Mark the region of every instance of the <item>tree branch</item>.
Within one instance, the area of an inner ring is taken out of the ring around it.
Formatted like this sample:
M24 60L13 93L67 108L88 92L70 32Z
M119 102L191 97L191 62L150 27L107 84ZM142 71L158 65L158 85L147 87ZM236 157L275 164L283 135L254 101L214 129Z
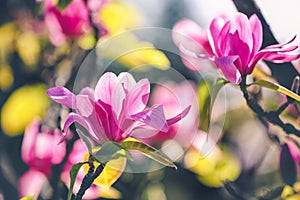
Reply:
M294 134L299 137L300 137L300 130L296 129L292 124L283 122L280 118L279 116L281 112L282 109L286 107L285 103L284 105L280 107L280 111L266 111L254 100L248 92L246 88L246 76L244 76L240 85L240 88L247 103L247 104L250 108L253 111L257 114L260 119L266 120L271 123L280 127L288 134Z
M89 161L89 168L88 172L85 176L80 187L80 188L75 197L75 200L81 200L86 191L92 184L96 178L100 175L103 170L105 166L105 163L100 163L100 165L95 169L93 162L94 161L92 157L93 156L90 156Z

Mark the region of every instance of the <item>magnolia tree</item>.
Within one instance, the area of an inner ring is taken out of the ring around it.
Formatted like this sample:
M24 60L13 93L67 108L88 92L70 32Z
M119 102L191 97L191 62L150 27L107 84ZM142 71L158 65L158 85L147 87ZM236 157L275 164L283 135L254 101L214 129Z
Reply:
M0 27L1 73L1 138L1 177L5 181L0 186L0 194L9 199L19 198L24 199L189 199L298 199L300 195L298 176L300 134L299 115L300 103L299 50L295 34L291 33L291 38L284 43L278 43L264 17L254 1L232 1L238 10L230 16L225 13L214 17L207 28L200 27L197 22L187 18L168 24L172 29L153 27L142 28L142 11L125 1L107 0L79 0L63 1L45 0L34 2L35 17L26 9L16 11L14 21L8 22ZM11 149L11 144L21 146Z

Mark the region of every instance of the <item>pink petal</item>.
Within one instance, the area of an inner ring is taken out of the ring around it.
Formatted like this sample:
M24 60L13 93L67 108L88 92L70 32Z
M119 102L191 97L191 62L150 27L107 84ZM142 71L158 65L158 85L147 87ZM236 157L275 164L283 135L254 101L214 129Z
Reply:
M129 115L132 115L142 111L145 107L148 101L149 96L150 92L150 84L148 79L141 79L128 94L126 99L127 107L123 109L128 109L129 113Z
M123 72L118 75L118 84L121 84L126 91L130 91L136 84L136 82L134 78L130 73L126 72Z
M112 109L111 105L105 104L104 102L98 101L98 103L95 108L96 108L97 118L98 116L98 121L101 123L101 127L103 127L105 135L104 137L108 136L109 140L115 141L119 141L121 136L122 131L119 127L119 123Z
M284 43L270 45L264 48L265 49L274 49L279 48L280 49L286 45L290 44L296 40L296 34L292 39Z
M34 156L36 142L37 136L39 132L40 120L36 119L35 119L27 126L25 131L24 136L22 143L22 150L21 152L23 161L27 163L27 164L33 160L35 155Z
M211 64L210 62L205 59L207 59L211 60L211 58L212 56L205 54L199 54L195 52L189 50L184 46L180 43L178 44L178 48L180 52L182 60L185 66L191 70L196 71L204 71L210 69L211 69Z
M94 90L88 87L86 87L82 89L79 94L86 95L92 100L94 100Z
M245 73L246 70L249 62L250 54L250 50L248 44L247 44L240 40L238 33L238 32L233 33L235 34L229 34L228 37L228 41L230 41L230 50L228 54L226 54L230 56L233 55L238 55L239 57L240 58L238 63L235 63L237 68L241 74Z
M246 44L250 47L252 48L253 47L252 32L251 26L247 16L244 14L239 12L235 15L234 16L232 20L231 18L230 25L230 33L234 34L236 31L238 34L238 36L241 43L245 43Z
M86 5L83 1L84 0L72 0L72 2L63 10L61 14L62 16L59 20L62 27L64 33L69 36L77 37L88 31L90 29L89 14Z
M76 110L78 113L79 114L84 117L88 117L93 113L94 105L94 101L93 103L87 95L82 95L80 94L76 96Z
M250 24L252 32L253 44L252 53L251 58L261 47L263 38L263 34L262 25L256 14L253 14L249 19Z
M186 107L181 113L180 113L176 116L172 118L168 119L167 118L167 122L168 126L169 126L177 122L183 118L189 113L191 106Z
M34 153L35 155L35 159L32 164L29 165L33 166L33 165L37 168L41 169L42 172L44 170L41 168L50 168L52 164L51 162L52 158L55 154L60 153L55 151L57 146L58 147L61 149L62 146L66 147L65 146L63 142L61 145L56 145L58 140L55 140L55 139L52 134L46 133L40 133L37 137L37 141L35 145L35 149ZM58 157L62 158L57 161L62 161L64 155ZM62 153L65 154L65 153L64 149ZM34 161L39 161L36 163L34 163Z
M45 23L48 29L49 35L49 37L51 41L51 43L57 46L61 45L66 41L66 37L63 31L59 21L58 18L62 17L60 13L52 4L50 8L50 5L47 9L45 16ZM51 1L47 1L45 2L49 2Z
M114 73L110 72L106 72L108 73L103 74L99 80L95 88L95 94L94 92L95 97L95 101L101 100L103 102L107 104L111 104L112 102L112 97L118 80L117 76Z
M300 54L292 55L283 54L277 53L273 53L269 54L265 54L263 57L264 60L273 61L271 62L277 63L281 63L290 62L298 59L299 57L300 59Z
M214 56L208 55L209 54L204 54L193 52L185 48L185 46L184 46L180 43L179 42L178 47L181 53L189 57L191 57L199 60L200 59L208 59L212 61L214 61Z
M153 108L148 109L136 114L131 116L132 119L138 121L143 122L148 125L156 129L161 131L166 132L168 131L168 125L166 121L162 106L163 105L159 105L155 106L151 107Z
M47 95L52 99L58 103L59 103L73 109L75 109L75 105L74 103L75 99L75 95L66 88L61 86L59 86L57 87L49 88L46 92Z
M200 53L204 53L205 49L205 53L212 54L213 54L211 47L209 43L208 38L206 31L201 28L198 24L191 20L186 19L178 22L177 22L173 28L172 35L174 41L177 46L180 43L190 50L194 52Z
M279 63L286 62L290 62L299 58L300 56L300 54L288 54L288 53L297 49L299 47L297 46L293 46L285 47L285 45L287 45L291 43L295 40L295 37L291 40L285 43L267 46L267 47L263 49L256 53L249 64L249 68L248 73L251 73L254 67L260 59L264 59L270 61Z
M219 35L225 24L228 20L224 17L218 17L214 19L213 20L210 25L208 33L208 39L214 53L215 54L220 56L219 48L219 44L218 44L220 39Z
M32 168L29 169L29 170L22 175L20 179L18 184L19 196L21 197L33 195L35 196L35 198L36 200L41 190L43 185L47 180L47 178L43 173Z
M300 160L299 148L298 147L293 140L286 140L286 143L288 147L290 153L295 163L298 164Z
M64 133L67 133L68 130L71 125L76 122L78 123L86 129L90 136L93 140L99 143L103 143L104 142L103 138L97 137L97 136L94 131L92 126L88 121L78 114L76 113L70 113L67 118L64 125L63 130ZM60 140L63 141L66 136L67 135L63 135L63 138ZM99 132L98 134L100 134Z
M100 100L95 105L95 111L97 116L98 122L99 122L101 127L102 127L103 131L108 138L109 140L113 140L113 138L112 131L110 127L110 123L113 123L114 119L109 120L111 119L108 118L113 116L112 113L110 105L106 104Z
M59 135L55 134L53 138L51 139L52 141L52 152L51 163L54 164L58 164L62 162L65 156L66 152L66 142L62 142L61 144L57 145L57 141L59 141L61 137L61 135ZM55 147L54 149L53 147L54 145Z
M118 121L123 122L125 114L126 115L128 116L128 114L123 112L126 111L122 108L125 106L124 103L125 99L128 94L128 92L132 90L136 84L136 82L132 75L126 72L123 72L119 74L117 84L114 92L113 95L112 104L111 102L113 112L114 112L118 120ZM121 114L122 111L123 113L122 115L123 119L119 119Z
M88 8L92 11L96 12L100 11L100 10L103 6L111 1L112 0L88 0L87 2Z
M228 38L229 34L231 34L233 33L230 33L231 21L227 21L227 22L222 29L219 34L219 37L215 39L217 39L216 44L218 46L215 46L217 54L219 57L223 56L227 56L230 50L231 45L230 44Z
M237 84L241 82L241 75L239 71L236 67L234 63L238 58L237 56L226 56L228 57L224 57L216 58L215 61L218 66L219 66L223 73L226 79L231 82Z
M57 129L53 130L53 131L48 129L47 127L42 127L42 132L38 135L36 144L36 148L35 155L36 159L40 159L40 161L41 165L44 161L45 165L49 165L58 164L62 162L66 153L66 143L64 142L59 145L57 145L57 140L58 142L61 136L61 132Z

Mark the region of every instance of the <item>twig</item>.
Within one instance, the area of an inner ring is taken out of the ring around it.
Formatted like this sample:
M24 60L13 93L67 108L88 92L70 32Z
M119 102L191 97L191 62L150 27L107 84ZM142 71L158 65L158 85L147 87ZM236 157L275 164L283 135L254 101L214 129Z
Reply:
M100 164L95 171L95 167L93 163L94 160L93 159L91 155L89 158L89 168L88 172L85 176L82 182L79 190L77 194L76 195L74 200L81 200L86 191L92 184L96 178L100 175L103 170L105 166L105 163L100 163Z
M284 104L280 107L280 111L278 112L278 110L274 111L270 111L268 112L263 109L249 94L246 88L246 77L244 76L240 85L240 88L243 93L245 99L247 103L247 104L251 109L253 111L257 114L260 119L263 119L268 121L271 123L280 127L288 134L294 134L299 137L300 137L300 130L296 129L293 125L289 123L285 123L280 119L279 115L281 112L281 110L285 108L287 106Z

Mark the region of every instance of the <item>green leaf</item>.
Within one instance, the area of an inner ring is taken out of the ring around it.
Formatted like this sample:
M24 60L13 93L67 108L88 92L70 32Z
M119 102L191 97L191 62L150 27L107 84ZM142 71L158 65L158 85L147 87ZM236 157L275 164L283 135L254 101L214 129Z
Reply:
M198 85L198 93L199 109L199 113L201 121L200 129L207 131L209 127L210 121L211 101L211 97L207 83L204 81Z
M87 147L89 152L92 153L92 145L89 139L85 134L84 132L79 129L76 129L76 131L81 139L85 144Z
M57 5L60 10L64 10L71 2L71 0L59 0Z
M204 81L200 82L198 86L198 92L197 90L199 105L199 113L201 122L200 129L205 131L207 132L209 128L212 106L218 94L218 93L225 84L229 83L229 82L222 78L215 80L213 78L209 78Z
M296 102L295 103L296 107L299 112L300 110L300 102L298 101Z
M128 151L124 149L121 145L115 142L106 142L101 146L100 150L96 152L93 156L98 162L102 163L106 163L111 160L114 159L121 157L130 158L131 160L131 156Z
M274 90L287 96L294 99L294 100L299 101L300 101L300 96L292 91L278 84L274 83L264 80L259 80L255 82L250 85L254 84Z
M71 178L70 185L68 195L68 200L72 200L71 199L73 193L73 189L77 175L82 165L86 164L85 162L82 162L78 163L72 166L71 170L70 171L70 180Z
M127 138L129 139L124 140L121 145L124 149L131 150L135 150L139 151L148 157L166 166L173 167L177 169L176 165L173 162L173 161L161 152L153 147L150 146L142 142L132 138Z

